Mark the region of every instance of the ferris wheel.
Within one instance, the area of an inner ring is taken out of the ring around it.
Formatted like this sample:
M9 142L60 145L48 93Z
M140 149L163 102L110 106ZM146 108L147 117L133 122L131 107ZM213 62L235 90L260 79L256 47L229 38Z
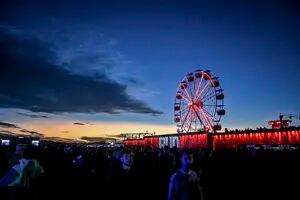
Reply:
M225 115L224 104L224 94L219 81L209 70L198 70L187 74L179 84L178 87L175 99L174 108L174 119L177 125L177 129L178 133L185 133L203 131L214 132L221 129L220 121L222 116Z

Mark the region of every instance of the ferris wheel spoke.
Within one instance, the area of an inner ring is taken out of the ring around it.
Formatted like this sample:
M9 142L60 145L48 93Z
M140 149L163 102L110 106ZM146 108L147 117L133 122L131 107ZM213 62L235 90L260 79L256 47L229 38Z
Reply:
M205 85L204 87L196 97L197 100L201 95L203 91L204 91L210 82L208 81Z
M203 102L203 106L207 105L208 106L212 106L210 107L214 106L217 106L217 101L216 103L215 99L211 98L206 100L202 100Z
M187 131L188 133L189 131L190 130L194 119L192 118L194 118L192 112L190 114L189 122L190 121Z
M211 95L207 96L206 97L201 99L202 102L207 102L213 98L214 96L215 98L215 94L209 94Z
M188 116L190 112L190 106L188 110L188 111L185 116L182 124L181 124L183 127L186 122Z
M187 101L188 102L189 101L184 100L186 101L181 101L181 104L184 105L188 105Z
M202 75L199 83L197 88L196 95L195 95L197 99L198 94L199 95L202 83L204 83L203 80L203 75Z
M182 96L185 101L189 102L189 97L184 92L182 92ZM182 90L183 91L183 90Z
M206 118L202 112L199 112L199 116L202 118L203 124L204 129L205 127L209 127L209 122Z
M206 93L202 93L201 97L203 98L212 93L216 94L215 93L215 90L212 88L209 89L204 92Z
M195 97L196 93L196 77L193 82L193 97Z
M202 109L204 112L208 114L211 118L215 119L215 117L210 113L206 110L204 109Z
M213 130L211 121L209 119L207 115L205 115L207 114L202 111L204 110L200 110L200 111L203 115L209 126L210 130Z
M191 84L192 86L191 82L188 81L188 86L190 94L191 99L190 97L191 101L194 97L194 94L192 90L192 88ZM193 82L194 82L194 81L193 80Z
M215 119L216 117L217 107L219 106L214 106L216 107L206 107L204 108L205 110L210 112L214 117L215 115Z
M200 88L203 78L203 76L201 76L201 78L197 85L195 93L196 98L197 97L200 90Z
M211 131L212 129L212 124L210 120L209 119L209 118L206 113L204 113L202 109L199 109L199 111L205 120L209 127ZM196 113L199 118L200 118L198 114L199 113Z
M184 91L182 93L184 97L184 98L188 103L191 99L191 97L186 89L181 90Z
M202 99L209 95L214 94L215 94L215 91L214 90L210 90L208 89L205 93L201 93L204 94L198 97L201 99Z
M191 120L188 128L188 132L190 131L194 131L192 130L194 129L192 125L193 125L194 119L192 122Z
M194 113L195 111L196 116L200 122L200 123L204 125L203 121L200 117L195 108L193 106Z
M216 106L203 106L203 109L213 115L215 114Z
M214 117L216 113L216 107L204 107L204 110L210 114L213 116L211 117Z
M199 120L196 119L198 119L195 109L194 111L194 116L193 120L194 126L194 131L197 131L200 127L201 129L201 125L203 123Z
M187 114L188 110L184 110L186 111L182 111L181 114L182 116L186 116L184 115Z
M184 101L183 102L182 100L181 105L184 109L188 108L188 103Z
M187 111L189 107L187 106L185 107L181 110L182 113Z
M184 101L186 102L190 102L189 99L188 99L185 97L183 97Z
M184 108L179 112L183 113L187 112L188 108L189 107L186 107Z
M179 106L183 108L179 110L181 111L179 112L184 112L188 109L188 105L186 104L182 104Z
M194 121L195 119L195 113L194 115L193 110L191 110L189 117L190 122L191 121Z
M202 98L203 103L204 102L209 100L213 97L215 97L215 94L214 93L212 94L211 95L204 98Z
M183 92L183 93L187 99L190 99L191 98L186 88L182 90Z
M189 102L192 98L192 97L189 92L190 91L190 84L186 76L183 80L183 81L187 83L187 87L183 88L184 93L186 94L186 95ZM188 87L189 89L187 89Z
M191 112L188 117L185 124L184 125L185 131L188 132L189 130L189 128L191 120L191 115L190 117Z

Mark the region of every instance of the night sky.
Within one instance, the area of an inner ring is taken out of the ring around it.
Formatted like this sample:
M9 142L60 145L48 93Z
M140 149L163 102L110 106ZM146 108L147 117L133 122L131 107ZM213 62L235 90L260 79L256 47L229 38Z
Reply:
M102 1L78 0L62 1L51 0L20 1L6 0L0 2L0 132L9 133L43 134L48 137L56 137L79 138L85 136L91 137L118 134L122 132L148 132L169 133L176 132L176 126L173 119L174 100L178 84L186 74L197 69L209 69L218 77L224 90L226 115L222 119L221 125L230 129L267 126L267 121L278 118L279 113L300 113L300 107L300 36L300 5L298 1L277 0L249 1L146 1L112 0Z

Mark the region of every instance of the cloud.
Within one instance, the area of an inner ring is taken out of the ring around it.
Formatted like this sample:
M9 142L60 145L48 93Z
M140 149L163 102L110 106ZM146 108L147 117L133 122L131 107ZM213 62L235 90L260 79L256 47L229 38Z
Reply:
M0 136L11 136L14 135L12 136L20 135L16 133L11 131L1 130L0 131Z
M49 116L43 115L32 114L24 113L16 113L19 115L27 117L36 118L51 118Z
M80 143L84 141L80 141L68 138L56 137L44 137L43 140L56 142L67 143L73 143L78 142Z
M20 128L20 127L14 124L0 121L0 127L5 128Z
M103 72L104 72L116 80L114 74L118 72L128 64L132 62L127 59L125 55L118 51L114 47L118 41L114 39L102 38L97 37L98 33L94 30L90 31L80 31L76 30L76 34L74 34L74 30L69 30L58 36L64 35L64 39L62 41L57 39L57 37L53 38L53 42L57 48L57 61L65 68L71 71L76 74L93 77L97 78L98 75L102 76Z
M127 85L119 83L109 78L105 72L98 74L96 78L72 73L72 72L55 63L55 49L51 44L43 42L32 36L22 34L17 31L0 26L0 106L6 108L20 108L29 110L33 112L60 113L108 113L112 114L119 113L136 113L151 114L155 115L163 113L152 108L144 102L134 98L127 93Z
M29 134L33 136L43 137L44 134L34 131L31 131L26 129L22 129L18 126L14 124L0 121L0 128L4 128L5 129L9 128L16 129L21 129L21 130L18 130L17 133L9 130L6 130L0 129L0 133L4 134L15 135L23 135L20 132Z
M115 135L113 134L109 134L105 135L108 137L117 138L126 138L128 134L121 134L123 133Z
M144 82L136 78L130 77L126 78L123 79L128 83L128 84L138 86L143 86L144 84Z
M109 140L112 141L116 141L116 140L115 138L105 137L92 137L84 136L79 139L85 140L91 142L104 142Z
M21 129L23 130L19 130L24 133L28 133L33 136L43 137L45 135L43 134L35 131L31 131L26 129Z
M72 123L75 125L86 125L84 123L74 122L76 123Z
M69 131L61 131L61 133L69 133Z

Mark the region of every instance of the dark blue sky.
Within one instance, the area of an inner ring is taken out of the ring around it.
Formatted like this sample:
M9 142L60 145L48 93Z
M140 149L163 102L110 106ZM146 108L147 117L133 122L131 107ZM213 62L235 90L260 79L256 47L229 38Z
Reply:
M278 116L279 112L292 113L300 113L299 75L300 71L300 4L296 1L152 1L74 1L54 1L2 2L0 20L2 29L19 38L34 38L51 50L51 64L66 70L71 74L90 78L96 75L102 80L108 80L111 87L117 86L118 92L112 94L113 99L121 90L123 104L119 102L112 103L110 111L89 107L89 101L81 101L77 104L81 109L77 109L76 105L66 108L66 103L61 104L62 110L31 109L30 105L2 102L3 107L18 108L49 113L61 111L70 119L86 121L124 121L173 125L173 106L177 85L185 74L196 69L210 69L220 79L225 95L226 114L221 123L229 127L249 127L266 126L267 121ZM110 100L105 94L85 94L105 102ZM1 120L11 121L11 111L6 109L2 111ZM15 96L3 89L2 96ZM14 91L14 83L8 82L10 88ZM100 85L90 90L97 93ZM113 112L121 110L123 114L110 114ZM32 120L21 117L17 121ZM74 95L80 95L80 91L74 91ZM94 110L96 114L89 114L89 110ZM65 98L69 105L73 102ZM36 54L33 50L27 54ZM61 118L61 112L56 117ZM51 91L47 97L51 98ZM165 114L159 115L159 111Z

